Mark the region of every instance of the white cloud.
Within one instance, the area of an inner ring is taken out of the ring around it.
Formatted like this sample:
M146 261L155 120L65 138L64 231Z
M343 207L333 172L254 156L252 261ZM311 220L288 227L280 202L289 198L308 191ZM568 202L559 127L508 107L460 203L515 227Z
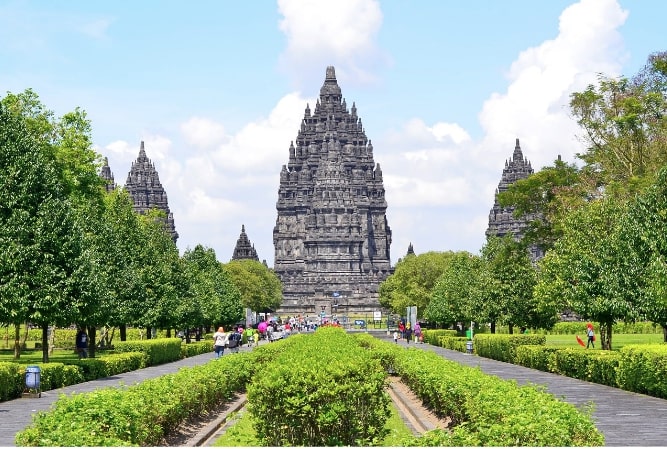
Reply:
M279 25L280 29L287 36L287 47L281 58L283 68L291 75L298 85L305 79L311 78L314 69L329 65L341 66L336 75L339 80L355 80L361 83L375 81L374 66L384 61L384 57L377 47L375 40L382 23L383 18L379 3L374 0L338 0L334 2L324 2L317 0L278 0L279 10L283 17Z
M267 118L263 118L248 124L230 138L228 142L220 145L212 156L215 163L225 170L237 172L246 172L250 170L262 172L279 173L281 165L287 163L289 154L289 143L296 139L307 103L314 106L314 100L303 99L298 94L294 93L282 97Z
M200 117L193 117L181 125L181 130L187 142L194 146L202 148L208 148L221 143L225 138L225 127L221 124L206 118Z
M621 37L618 30L628 16L614 0L583 0L564 10L560 17L559 36L522 52L512 64L508 73L509 86L505 93L495 93L485 103L478 117L486 134L481 150L485 156L500 157L517 137L529 144L536 170L552 162L560 153L567 161L573 161L575 153L582 149L574 138L580 130L569 114L568 104L571 93L584 90L588 84L596 82L597 73L613 75L618 73L625 58Z
M79 31L85 35L94 39L99 40L108 40L109 38L107 33L110 26L113 23L114 19L110 18L101 18L90 21L84 23L79 26Z

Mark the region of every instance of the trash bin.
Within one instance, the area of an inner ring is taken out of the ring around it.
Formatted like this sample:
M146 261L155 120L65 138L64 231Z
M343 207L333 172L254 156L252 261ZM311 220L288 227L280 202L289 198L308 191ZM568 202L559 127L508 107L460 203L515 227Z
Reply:
M41 398L41 393L40 388L41 384L40 379L41 371L39 366L32 365L26 367L25 378L25 387L28 393L38 394Z
M472 354L473 352L473 342L472 340L468 340L466 343L466 350L468 354Z

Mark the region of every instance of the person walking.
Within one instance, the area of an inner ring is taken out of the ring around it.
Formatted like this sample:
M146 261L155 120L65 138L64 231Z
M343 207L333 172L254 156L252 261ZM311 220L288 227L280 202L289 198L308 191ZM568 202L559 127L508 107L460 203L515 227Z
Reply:
M588 350L589 346L592 346L594 350L595 348L594 344L595 340L595 334L593 329L593 325L590 323L588 323L587 332L588 339L586 347Z
M75 344L79 359L86 358L88 357L87 349L88 347L88 337L83 327L80 327L76 335L75 340Z
M416 322L414 327L414 331L415 343L423 342L422 338L422 331L419 322Z
M215 358L220 358L224 353L225 346L227 343L227 335L224 331L224 327L220 326L213 336L214 346Z

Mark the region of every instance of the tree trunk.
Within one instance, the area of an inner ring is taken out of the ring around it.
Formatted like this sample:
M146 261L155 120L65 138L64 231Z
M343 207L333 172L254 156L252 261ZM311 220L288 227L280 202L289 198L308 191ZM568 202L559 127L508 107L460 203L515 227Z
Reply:
M21 352L20 331L20 326L19 324L15 324L15 328L14 349L14 358L18 360L19 359L20 359Z
M495 321L496 320L492 321L491 322L490 330L491 334L495 334L496 332L496 325Z
M88 353L89 358L95 358L96 342L96 326L89 326L87 327L88 331Z
M42 362L44 363L48 363L49 361L49 354L48 333L48 329L49 325L43 322L42 327Z
M168 328L166 331L166 338L171 338L171 328Z
M612 350L612 331L613 321L606 321L604 322L600 322L600 343L601 349L606 350Z
M508 331L511 336L513 334L513 330L514 328L513 324L510 323L508 326Z
M119 326L120 334L120 341L125 342L127 338L127 326L124 324L123 324Z
M661 324L661 325L663 332L663 342L667 343L667 323L666 323Z

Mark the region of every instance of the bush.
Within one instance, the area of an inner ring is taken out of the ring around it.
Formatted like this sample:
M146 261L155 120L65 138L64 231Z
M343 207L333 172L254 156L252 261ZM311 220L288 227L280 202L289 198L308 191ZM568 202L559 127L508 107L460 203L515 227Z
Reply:
M480 356L510 363L514 363L517 347L523 345L546 345L546 338L544 335L522 334L480 334L474 334L474 352Z
M661 344L645 345L627 345L620 349L620 358L618 366L618 383L620 387L626 390L649 395L660 398L667 399L667 345Z
M553 353L559 349L540 345L522 345L517 347L516 346L515 357L515 363L522 366L546 372L549 372L549 362L553 356Z
M8 362L0 362L0 401L4 401L18 397L22 394L25 382L24 379L25 371L22 372L19 364Z
M183 343L180 338L164 338L160 339L143 340L120 342L114 343L114 353L129 352L142 352L146 354L146 366L152 366L175 361L181 359L181 348Z
M467 349L466 346L468 339L467 337L442 336L438 338L438 346L448 349L455 350L461 352L466 352Z
M385 390L386 372L370 352L360 347L352 337L337 327L324 327L304 338L290 337L291 350L283 353L262 370L262 374L248 386L248 410L252 414L258 438L270 446L324 446L341 445L354 446L376 444L386 435L385 423L389 415L389 398Z

